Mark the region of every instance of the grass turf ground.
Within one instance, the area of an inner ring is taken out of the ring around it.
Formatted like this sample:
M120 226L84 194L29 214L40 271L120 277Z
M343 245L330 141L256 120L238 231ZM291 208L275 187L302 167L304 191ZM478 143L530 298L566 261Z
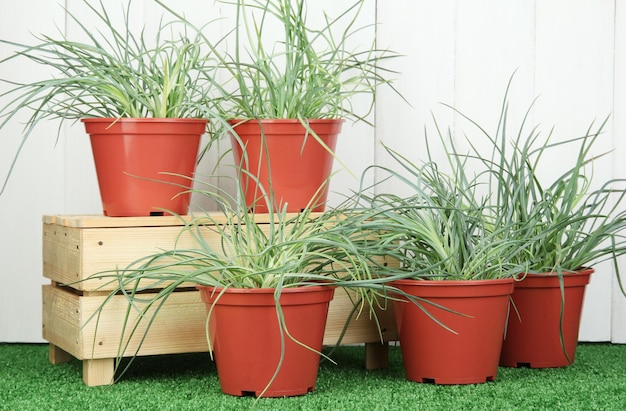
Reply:
M368 372L364 368L364 347L340 347L332 355L338 365L322 362L315 392L300 397L273 399L261 399L232 397L221 393L214 364L206 354L186 354L138 358L121 380L112 386L88 387L81 382L81 362L74 360L68 364L52 365L47 360L48 346L40 344L0 344L0 410L7 410L234 410L247 409L254 405L260 410L424 410L626 410L626 345L596 344L581 344L577 352L576 363L570 367L555 369L500 368L496 381L478 385L444 386L414 383L405 380L399 347L390 347L390 368Z

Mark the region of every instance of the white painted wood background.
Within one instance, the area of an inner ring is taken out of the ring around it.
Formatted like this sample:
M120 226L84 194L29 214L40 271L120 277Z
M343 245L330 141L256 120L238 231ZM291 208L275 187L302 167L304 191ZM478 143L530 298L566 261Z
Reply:
M535 96L539 96L532 119L548 130L555 125L556 138L564 139L583 133L591 122L612 115L597 151L613 150L612 155L594 170L596 178L625 177L626 133L626 6L622 0L508 0L368 0L362 18L364 24L377 23L377 27L363 33L360 40L367 45L376 31L378 44L399 52L405 56L392 65L398 72L396 85L412 105L407 105L387 89L379 92L375 116L376 128L360 125L347 125L336 152L357 176L367 165L390 163L378 141L382 141L418 162L424 158L422 138L424 127L432 127L431 111L441 125L461 131L465 125L438 103L444 102L455 106L490 130L495 129L505 86L512 73L517 70L510 97L513 120L518 120ZM101 212L90 147L80 124L64 127L59 141L55 142L55 127L40 126L24 148L6 191L0 198L0 279L0 342L41 342L41 302L40 285L46 282L41 275L41 216L45 214L92 214ZM609 265L598 265L587 292L580 339L587 341L610 341L626 343L626 304ZM42 0L0 1L1 8L12 11L0 13L0 38L29 43L33 33L53 33L57 27L71 35L77 28L67 25L64 13L58 3ZM21 138L21 125L16 121L0 130L0 180L4 178ZM171 1L171 3L199 23L220 16L223 7L211 0ZM0 77L26 81L46 74L45 68L23 64L0 65ZM331 203L337 203L348 190L356 188L357 183L350 173L340 170L331 184ZM138 7L133 23L155 22L161 12L148 0L136 0ZM341 8L347 1L319 0L310 2L312 7L333 11ZM545 172L553 175L566 158L565 153L547 164ZM216 148L200 167L199 173L209 172L220 148ZM66 0L65 4L71 12L81 13L80 0ZM225 28L225 22L213 26L216 38ZM0 45L0 60L11 53L11 49ZM107 2L114 11L121 1ZM626 258L621 265L626 270Z

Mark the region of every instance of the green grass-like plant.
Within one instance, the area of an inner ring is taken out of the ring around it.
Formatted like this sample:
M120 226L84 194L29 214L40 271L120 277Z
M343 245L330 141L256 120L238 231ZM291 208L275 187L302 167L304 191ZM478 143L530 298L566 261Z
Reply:
M524 242L527 253L516 255L526 262L528 273L555 273L560 276L564 272L572 272L607 260L612 261L619 285L624 293L617 258L626 252L626 178L616 178L601 182L595 181L593 177L593 164L603 160L608 153L594 153L595 144L603 137L608 118L598 125L591 124L584 134L556 142L552 141L553 131L543 135L539 126L529 127L528 122L534 104L529 107L518 128L511 134L507 129L510 123L508 95L509 83L495 133L490 133L468 116L456 111L478 132L466 138L470 148L469 153L463 154L453 147L450 151L451 156L476 160L486 179L485 183L491 195L489 201L498 218L506 225L517 231L514 235ZM545 161L550 161L557 157L560 163L565 165L565 171L548 183L542 172ZM563 150L573 147L576 151L572 157L563 159ZM494 147L486 156L484 146Z
M389 279L400 276L417 279L444 280L473 280L507 278L525 270L525 265L518 263L527 252L524 242L514 236L515 229L498 218L488 201L488 196L481 195L478 189L478 176L471 177L466 171L467 165L463 158L452 156L448 157L452 172L446 173L431 157L421 165L417 165L398 152L386 147L387 152L395 162L396 167L372 166L364 173L375 172L384 183L392 180L402 183L402 195L389 193L367 194L367 190L361 190L355 197L355 206L350 212L359 217L354 225L356 236L372 240L362 240L365 244L373 242L374 246L362 248L367 252L377 254L381 252L398 261L399 265L377 266L376 273ZM445 137L437 126L438 141L445 143Z
M391 72L381 65L385 60L397 57L396 53L376 48L375 40L363 50L349 48L352 39L370 26L357 26L357 20L363 6L364 0L352 1L338 16L332 17L324 13L323 20L312 24L308 18L306 0L239 0L223 3L236 5L236 25L233 32L235 44L234 51L224 54L221 64L230 79L226 81L222 108L224 117L242 119L269 119L276 118L299 119L324 118L345 118L364 121L373 109L376 87L383 85L391 85L391 81L384 76ZM350 100L357 95L366 95L371 102L363 112L358 112ZM275 27L281 27L285 35L274 41L267 41ZM243 47L245 40L250 45Z
M379 238L400 261L403 269L439 263L438 268L427 278L497 278L503 276L523 277L525 273L551 273L561 275L608 260L613 264L620 287L624 291L617 258L626 252L626 209L626 178L617 178L598 183L593 178L593 165L609 153L594 153L595 143L601 139L608 119L597 126L591 125L584 134L560 141L552 142L553 130L543 136L539 126L528 126L533 103L523 117L518 128L511 132L508 95L512 82L508 83L495 132L491 133L468 116L450 106L469 126L461 136L468 144L467 151L461 151L456 136L443 134L435 119L436 138L426 135L428 158L422 165L416 165L399 153L385 147L395 161L395 168L376 166L370 168L385 178L403 182L405 195L386 194L366 195L363 189L357 197L363 214L363 229L377 231ZM546 184L542 162L555 157L565 166L565 171ZM430 153L438 142L446 154L446 164L436 164ZM576 151L570 159L561 159L564 149L573 147ZM452 171L446 173L442 171L443 166Z
M376 87L383 86L393 87L391 79L386 76L394 72L383 64L387 61L400 56L395 52L377 47L375 38L366 48L352 47L351 42L362 32L373 26L358 26L358 19L364 4L364 0L351 1L336 17L325 14L313 24L309 18L306 0L222 0L223 4L235 6L235 17L234 26L221 41L228 42L232 37L233 50L222 51L207 35L202 36L218 58L224 81L214 85L221 92L215 96L220 100L220 113L223 118L244 120L255 119L300 119L343 118L368 122L367 118L374 108ZM369 97L369 102L362 111L358 109L351 102L356 95ZM157 0L166 9L190 26L195 27L184 16ZM282 29L283 35L275 38L276 27ZM193 28L201 33L201 29Z
M0 96L8 102L0 108L0 128L12 121L19 112L26 112L30 115L24 126L24 136L14 159L14 164L32 130L43 120L55 119L75 121L84 117L118 118L122 117L189 118L211 118L210 82L205 81L213 61L203 39L196 33L189 35L186 26L176 21L160 23L153 38L148 38L143 30L138 35L129 30L132 0L124 10L122 27L117 27L102 1L97 5L85 0L84 4L95 19L97 27L87 26L80 17L65 9L69 21L77 26L86 38L84 42L76 41L59 32L57 37L43 34L37 37L38 44L30 45L1 40L0 42L15 49L15 53L0 61L1 65L20 58L52 69L52 74L33 82L21 83L8 79L1 79L10 88ZM0 193L4 190L13 167L12 165Z
M157 0L160 5L201 35L218 62L219 82L213 81L215 100L221 119L216 125L215 136L234 136L243 148L244 144L239 138L233 125L223 120L235 120L234 124L251 120L280 119L299 120L306 130L305 142L312 137L335 157L344 168L349 169L309 126L308 119L346 119L366 122L374 107L376 89L381 86L388 86L395 90L388 75L394 74L384 63L400 56L395 52L377 47L375 38L363 47L351 45L361 32L370 29L371 25L360 26L358 19L365 4L365 0L351 0L335 17L324 13L316 21L308 16L307 0L220 0L224 5L234 6L234 25L218 43L173 8ZM352 103L357 95L370 100L362 98L357 105ZM247 152L241 164L246 163ZM221 44L229 45L225 51ZM266 167L271 170L269 160Z
M611 261L621 292L626 296L617 258L626 252L626 178L617 178L598 183L593 177L593 166L609 153L594 153L595 143L602 138L608 118L598 125L592 123L584 134L553 143L553 130L544 135L538 125L528 126L534 103L529 107L517 128L509 133L509 105L508 96L511 85L512 77L506 90L496 130L492 133L458 110L452 109L468 122L475 133L465 136L470 148L469 153L460 153L453 145L449 150L449 156L471 160L481 170L490 196L489 202L496 213L494 217L512 230L508 235L522 241L526 252L513 256L518 264L527 268L516 277L523 280L526 274L558 276L561 290L560 308L561 312L560 335L563 352L569 360L563 337L563 316L566 304L563 276L605 261ZM548 183L542 172L545 161L555 161L565 165L565 171ZM575 154L569 158L563 158L567 148L575 148ZM493 148L487 155L484 146Z
M284 338L293 338L284 324L279 296L287 288L315 286L320 285L350 289L356 292L354 311L371 310L370 315L375 315L375 308L380 305L379 297L387 292L384 282L372 273L367 254L360 251L358 242L353 241L350 230L344 230L345 214L340 210L333 210L326 213L313 213L309 207L296 214L272 210L261 218L262 223L257 222L257 216L246 208L242 192L234 197L209 183L198 181L194 190L199 195L206 196L218 206L219 212L203 212L191 217L180 217L183 224L179 237L185 235L192 239L193 246L179 247L178 242L172 248L158 251L117 270L98 273L88 277L102 279L104 288L111 291L89 321L96 321L96 333L101 312L113 298L123 295L128 303L118 354L120 358L126 356L131 339L140 332L140 342L134 355L138 352L151 326L164 304L177 288L198 285L214 287L218 294L229 288L273 288L277 315ZM209 235L214 239L219 239L219 244L208 240ZM147 325L144 331L138 331L141 324ZM207 342L211 341L207 322ZM126 371L132 360L121 371L120 376Z

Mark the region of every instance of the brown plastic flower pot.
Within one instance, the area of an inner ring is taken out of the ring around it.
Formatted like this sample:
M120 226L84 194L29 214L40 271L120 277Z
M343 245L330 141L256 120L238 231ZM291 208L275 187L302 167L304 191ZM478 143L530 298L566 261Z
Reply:
M502 366L540 368L563 367L574 363L578 339L579 328L585 289L594 270L586 269L573 273L563 273L563 293L558 275L554 273L539 274L535 275L529 274L521 281L517 282L512 297L515 308L511 308L500 362Z
M285 326L288 332L298 343L291 339L280 327L274 296L275 289L227 289L219 296L221 290L210 287L199 286L203 300L210 314L210 332L221 390L225 393L236 396L252 396L277 397L302 395L314 390L316 382L329 304L334 295L334 286L314 286L283 289L279 299Z
M436 319L451 330L445 328L430 317L416 305L409 301L400 302L394 301L394 310L401 349L407 379L414 382L441 384L471 384L482 383L496 379L510 295L513 291L514 279L498 279L496 280L481 280L453 281L405 280L395 281L393 285L408 294L425 299L446 309L423 303L423 307Z
M344 121L340 119L318 119L308 120L310 131L298 120L280 119L273 120L229 120L235 134L230 135L236 164L244 170L240 181L248 207L259 213L268 212L268 198L271 192L274 198L273 206L277 209L282 209L286 204L288 212L298 212L306 208L312 208L315 212L324 211L328 193L328 185L333 166L336 142ZM310 130L312 130L323 143L319 142Z
M206 128L207 120L197 119L121 118L87 118L82 120L90 137L103 208L104 216L139 216L162 215L168 212L184 215L188 213L190 197L189 189L192 183L190 179L194 174L200 139Z

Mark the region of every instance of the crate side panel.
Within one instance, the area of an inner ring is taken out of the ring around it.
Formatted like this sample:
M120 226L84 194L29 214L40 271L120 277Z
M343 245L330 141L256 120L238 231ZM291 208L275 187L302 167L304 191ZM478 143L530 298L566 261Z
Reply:
M42 248L43 276L56 282L66 284L73 283L82 279L83 275L81 265L82 254L81 245L81 230L75 228L62 226L54 224L43 224L42 235ZM74 288L81 288L81 284L76 284Z
M375 318L370 318L368 306L364 306L359 314L359 308L353 313L354 306L359 303L353 291L343 290L340 289L335 292L335 296L330 304L324 338L324 345L336 345L347 322L349 319L349 325L340 344L355 344L380 342L382 337L383 341L393 341L397 340L397 336L395 324L395 320L392 309L390 305L384 309L376 308L376 317L380 325L380 333Z
M181 227L167 227L137 227L86 229L82 229L83 237L82 264L81 271L85 280L80 285L81 289L105 291L113 289L116 283L106 284L108 279L98 278L87 278L95 274L107 273L114 275L116 270L122 270L127 268L132 264L143 258L163 250L199 248L189 232L181 232ZM206 242L213 247L219 247L221 236L209 227L202 230ZM146 281L141 284L147 286L150 282Z
M71 292L49 285L42 285L42 334L43 338L64 351L79 359L82 359L82 348L80 338L81 327L79 315L79 297Z
M107 297L99 296L91 296L81 297L81 321L84 325L82 332L84 350L82 354L84 358L110 358L119 357L120 341L129 342L123 356L168 354L194 352L208 352L205 329L207 313L198 291L182 291L172 293L160 309L147 334L148 320L141 321L133 336L129 339L128 331L124 336L124 320L127 313L128 303L124 296L116 295L104 307L98 320L94 318L88 321L92 314L97 311ZM131 330L138 317L135 311L131 312L126 330ZM144 317L150 319L155 311L153 306ZM144 335L147 335L139 351L137 350ZM152 298L153 294L145 294L146 299Z

